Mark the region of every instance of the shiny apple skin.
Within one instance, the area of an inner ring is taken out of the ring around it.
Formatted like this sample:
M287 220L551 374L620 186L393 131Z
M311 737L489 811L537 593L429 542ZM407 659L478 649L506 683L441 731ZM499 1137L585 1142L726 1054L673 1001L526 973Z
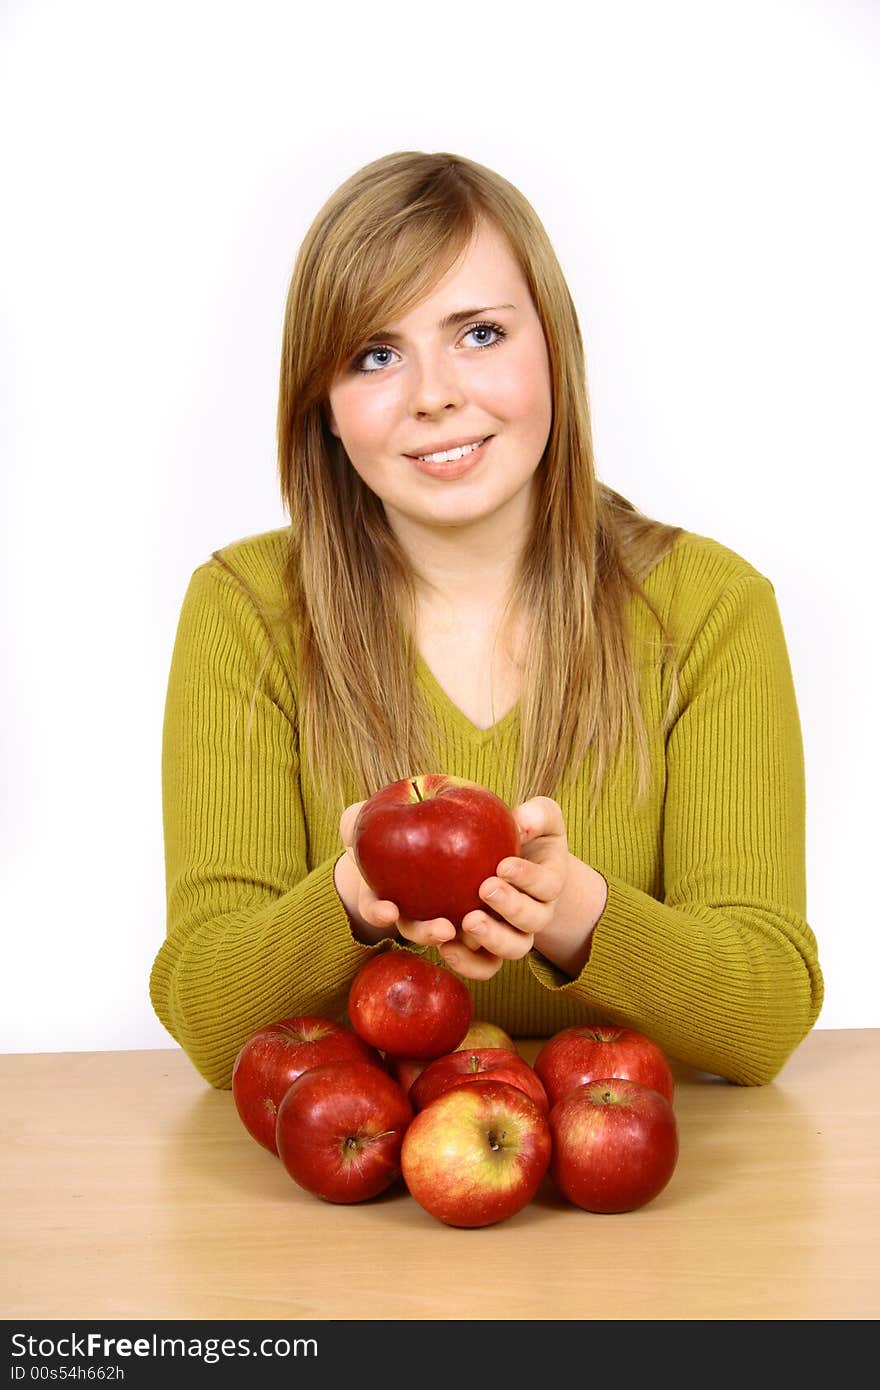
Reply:
M239 1118L252 1137L271 1153L277 1154L275 1134L278 1108L289 1086L306 1070L315 1065L338 1060L363 1060L384 1069L384 1063L379 1051L367 1044L354 1030L338 1021L310 1015L299 1015L280 1020L256 1031L242 1046L233 1065L231 1090Z
M473 1014L472 997L461 979L450 971L405 948L394 948L376 953L359 969L349 989L348 1016L352 1027L365 1042L391 1056L412 1059L433 1059L453 1050L465 1035Z
M444 1093L416 1114L404 1137L401 1158L402 1176L411 1195L431 1216L450 1226L472 1228L498 1223L516 1214L533 1199L549 1167L552 1143L549 1119L523 1091L505 1082L487 1081L458 1086Z
M545 1114L549 1112L549 1102L544 1086L531 1066L515 1053L505 1049L486 1048L467 1051L458 1050L430 1062L411 1087L408 1097L417 1112L452 1087L478 1080L490 1079L515 1085L531 1098Z
M512 812L501 798L484 786L436 772L399 780L379 790L360 807L353 833L353 855L363 877L379 898L395 903L402 917L413 920L449 919L458 930L466 913L487 907L478 894L480 885L494 874L502 859L520 854L520 836Z
M363 1062L336 1062L309 1069L287 1091L278 1110L276 1139L279 1157L290 1177L303 1189L332 1203L352 1203L369 1200L387 1189L400 1175L401 1143L414 1113L401 1087L387 1072Z
M677 1163L679 1148L677 1124L672 1105L659 1092L630 1080L611 1078L597 1080L576 1088L551 1107L549 1119L553 1142L550 1175L566 1199L584 1210L600 1214L617 1214L635 1210L654 1200L669 1183Z
M534 1060L534 1068L541 1079L552 1105L576 1086L607 1077L617 1077L638 1082L660 1092L672 1104L674 1097L674 1077L666 1054L654 1040L637 1030L610 1024L573 1025L561 1030L544 1043Z

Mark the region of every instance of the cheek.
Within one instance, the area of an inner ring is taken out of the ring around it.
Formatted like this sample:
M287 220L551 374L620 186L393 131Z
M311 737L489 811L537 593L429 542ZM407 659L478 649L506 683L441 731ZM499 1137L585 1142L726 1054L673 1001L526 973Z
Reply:
M370 451L384 444L393 425L394 407L388 393L374 387L369 393L348 397L344 393L331 402L331 409L335 425L334 433L341 439L351 458L363 451Z
M500 384L506 418L512 421L520 421L537 440L540 436L542 444L549 429L552 416L552 402L548 360L544 352L532 351L518 359L513 368Z

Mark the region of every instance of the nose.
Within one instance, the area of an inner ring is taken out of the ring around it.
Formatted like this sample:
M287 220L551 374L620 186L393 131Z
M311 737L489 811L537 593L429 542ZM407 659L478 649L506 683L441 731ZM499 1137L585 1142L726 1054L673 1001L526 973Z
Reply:
M416 359L412 391L412 409L414 414L420 416L433 416L448 408L461 406L464 399L464 394L455 364L449 359L448 352L441 348L434 352L427 352Z

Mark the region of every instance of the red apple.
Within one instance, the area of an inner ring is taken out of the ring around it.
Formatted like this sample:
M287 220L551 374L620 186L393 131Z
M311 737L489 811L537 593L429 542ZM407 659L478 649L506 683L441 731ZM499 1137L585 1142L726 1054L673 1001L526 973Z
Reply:
M551 1154L551 1133L547 1116L523 1091L505 1082L488 1081L458 1086L444 1093L415 1115L405 1134L401 1154L402 1175L410 1193L427 1212L445 1224L458 1227L479 1227L499 1222L517 1213L533 1198L548 1168Z
M433 1100L453 1087L475 1080L493 1079L515 1085L531 1098L545 1114L550 1110L549 1102L543 1085L533 1068L515 1052L498 1048L484 1048L468 1051L456 1050L431 1062L413 1083L409 1092L409 1098L415 1111L419 1111Z
M359 970L351 984L348 997L348 1015L353 1028L366 1043L393 1056L414 1059L431 1059L451 1051L464 1036L472 1018L472 998L462 980L449 970L405 948L393 948L373 954Z
M289 1175L302 1188L333 1203L361 1202L382 1192L400 1176L401 1143L412 1116L412 1108L398 1083L386 1072L366 1062L331 1062L303 1073L288 1090L279 1106L276 1133L278 1154Z
M614 1078L591 1081L571 1091L551 1108L549 1120L554 1145L549 1173L567 1200L589 1212L610 1214L634 1210L653 1200L669 1182L678 1160L677 1124L671 1103L657 1091L630 1080Z
M337 1060L356 1059L384 1067L380 1053L368 1044L352 1029L339 1022L320 1017L307 1015L287 1018L268 1025L254 1033L239 1050L232 1071L232 1095L239 1117L247 1130L261 1145L273 1153L277 1153L275 1134L277 1110L289 1086L306 1070L313 1066Z
M492 790L472 782L438 772L400 780L380 789L362 805L354 824L352 851L361 874L379 898L393 902L404 918L420 920L447 918L458 929L465 914L475 909L488 910L478 891L482 882L494 874L501 859L519 854L520 840L517 825L509 808Z
M537 1054L533 1066L541 1079L552 1105L575 1087L599 1079L610 1077L633 1080L658 1091L671 1103L673 1099L674 1079L665 1053L651 1038L631 1028L601 1024L568 1026L550 1038Z
M458 1050L466 1050L484 1048L502 1048L513 1052L517 1050L514 1041L508 1033L498 1025L489 1020L473 1020L463 1040L458 1046Z
M389 1056L386 1059L387 1068L404 1090L408 1094L413 1083L429 1063L429 1059L401 1058Z

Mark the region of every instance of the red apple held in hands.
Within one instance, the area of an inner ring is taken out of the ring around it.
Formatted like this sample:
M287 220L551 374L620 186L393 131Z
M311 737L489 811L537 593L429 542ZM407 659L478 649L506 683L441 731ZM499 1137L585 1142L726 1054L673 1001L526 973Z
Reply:
M485 786L441 773L433 773L400 780L380 789L362 805L354 825L352 850L361 875L380 899L392 901L404 918L419 920L446 918L458 929L465 914L477 908L487 910L477 891L484 880L494 874L501 859L519 854L520 836L512 813L503 800Z
M549 1101L542 1082L532 1067L515 1052L503 1049L485 1048L468 1051L456 1050L429 1063L410 1088L409 1097L415 1111L419 1111L436 1098L454 1087L476 1080L490 1079L515 1085L531 1098L545 1114L550 1110Z
M475 1019L471 1024L463 1040L458 1046L458 1050L466 1050L486 1048L502 1048L513 1052L517 1051L515 1043L509 1034L497 1024L487 1020Z
M568 1026L549 1039L534 1058L534 1068L541 1079L552 1105L575 1087L599 1079L614 1077L635 1081L659 1091L672 1104L674 1089L674 1079L666 1055L655 1041L634 1029L609 1024Z
M521 1210L535 1195L550 1163L552 1141L548 1117L526 1094L511 1084L489 1080L464 1084L447 1091L418 1112L406 1131L401 1152L401 1166L405 1184L413 1197L431 1216L452 1227L481 1227L507 1219Z
M381 1056L352 1029L339 1022L316 1016L302 1015L279 1020L257 1031L245 1042L237 1054L232 1073L232 1095L239 1117L247 1130L263 1147L277 1155L275 1133L278 1108L289 1086L307 1069L326 1062L349 1059L369 1062L384 1068Z
M278 1154L289 1175L303 1189L332 1203L355 1203L379 1195L400 1176L400 1155L403 1138L412 1117L412 1108L398 1083L386 1072L369 1064L357 1061L328 1063L303 1073L288 1090L279 1106L276 1133Z
M348 1014L353 1030L368 1044L392 1056L411 1059L432 1059L452 1050L464 1036L472 1018L473 1006L471 995L460 978L448 970L405 948L395 948L375 953L359 970L349 987Z
M667 1186L676 1166L679 1150L676 1119L671 1103L657 1091L630 1080L614 1078L591 1081L572 1090L551 1108L549 1119L553 1143L550 1173L566 1200L590 1212L608 1214L632 1211L649 1203Z

